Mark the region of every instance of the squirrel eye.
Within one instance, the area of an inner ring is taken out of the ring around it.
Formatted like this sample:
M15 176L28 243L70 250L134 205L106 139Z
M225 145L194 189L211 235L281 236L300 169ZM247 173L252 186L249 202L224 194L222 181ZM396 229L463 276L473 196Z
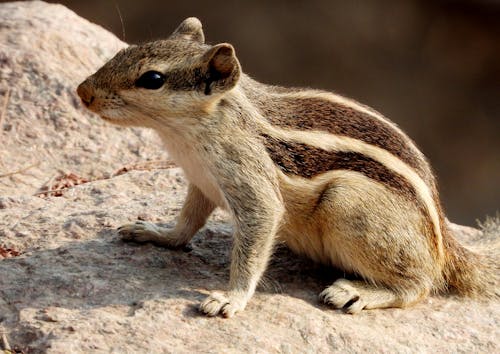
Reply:
M147 89L158 89L164 85L166 78L162 73L155 71L149 71L145 73L135 82L135 86Z

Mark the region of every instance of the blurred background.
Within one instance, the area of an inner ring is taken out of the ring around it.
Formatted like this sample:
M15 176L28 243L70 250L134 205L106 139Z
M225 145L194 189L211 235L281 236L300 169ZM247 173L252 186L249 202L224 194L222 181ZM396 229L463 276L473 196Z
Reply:
M453 221L471 225L486 215L494 215L500 206L500 1L388 0L357 0L353 1L311 0L198 1L130 0L104 1L100 0L72 1L59 1L87 19L104 27L131 44L167 37L183 19L195 15L202 20L208 43L229 42L233 44L245 72L262 82L290 86L306 86L331 90L356 99L375 108L396 122L413 138L429 159L438 177L443 202L449 218Z

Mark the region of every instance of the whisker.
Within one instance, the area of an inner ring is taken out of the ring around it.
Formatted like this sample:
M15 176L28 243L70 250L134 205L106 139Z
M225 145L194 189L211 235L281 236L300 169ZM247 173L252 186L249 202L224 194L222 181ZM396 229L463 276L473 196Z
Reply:
M121 23L122 29L122 40L125 41L126 41L126 35L124 23L122 15L117 1L114 1L115 7L117 11Z

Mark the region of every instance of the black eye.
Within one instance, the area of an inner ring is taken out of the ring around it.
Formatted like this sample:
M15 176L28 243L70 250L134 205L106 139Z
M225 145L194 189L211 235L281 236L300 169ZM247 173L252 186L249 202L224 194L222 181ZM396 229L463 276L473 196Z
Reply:
M158 89L164 85L166 78L162 73L155 71L149 71L145 73L135 82L135 86L147 89Z

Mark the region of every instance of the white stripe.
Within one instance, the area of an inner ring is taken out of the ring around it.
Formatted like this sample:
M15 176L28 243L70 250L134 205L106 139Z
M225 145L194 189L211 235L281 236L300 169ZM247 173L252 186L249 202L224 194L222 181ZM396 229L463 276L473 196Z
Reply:
M426 184L414 170L406 164L389 152L376 146L368 144L356 139L315 131L305 131L281 129L264 122L266 132L275 137L287 141L293 141L309 145L329 151L350 151L359 153L378 161L389 169L402 176L414 187L417 194L422 198L433 224L434 232L437 238L438 250L438 254L442 260L443 255L442 242L442 238L440 226L439 215L430 190Z
M411 139L409 139L395 123L389 120L381 114L376 111L353 100L336 94L324 91L306 90L308 91L303 91L280 93L273 93L271 94L283 97L288 97L300 99L321 99L345 106L366 114L389 126L397 133L404 137L408 145L418 156L423 157L422 153L415 145Z

